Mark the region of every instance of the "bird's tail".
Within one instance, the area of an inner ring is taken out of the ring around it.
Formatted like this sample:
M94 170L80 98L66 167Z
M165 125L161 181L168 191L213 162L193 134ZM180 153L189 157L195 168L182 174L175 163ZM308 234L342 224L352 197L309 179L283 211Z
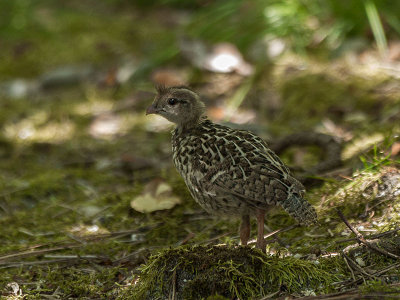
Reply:
M305 199L298 195L292 195L284 201L280 203L286 212L297 220L300 224L305 225L313 224L317 223L317 215L315 210L313 206L309 203Z

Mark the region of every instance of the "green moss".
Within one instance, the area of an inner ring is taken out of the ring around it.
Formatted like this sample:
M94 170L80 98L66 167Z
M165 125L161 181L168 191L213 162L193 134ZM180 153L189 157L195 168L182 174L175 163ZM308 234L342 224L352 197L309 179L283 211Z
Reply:
M206 247L202 246L192 246L166 250L156 255L151 257L147 264L142 267L142 273L138 285L133 291L135 296L139 299L163 297L172 291L170 287L174 286L178 299L197 299L209 297L217 293L223 297L247 299L261 296L278 290L283 287L290 292L302 293L305 289L312 289L316 291L326 291L330 289L330 284L338 278L337 273L327 269L325 263L317 264L313 262L289 257L268 256L257 250L246 247L238 247L234 248L225 246Z
M309 129L317 124L321 121L321 117L326 118L343 123L343 117L346 111L362 111L368 113L375 113L377 100L379 95L375 96L371 89L378 84L375 80L366 80L353 76L338 74L324 70L323 72L318 71L298 72L291 74L287 71L284 72L278 82L278 87L283 101L283 105L274 125L281 129L284 127L287 129L297 128L297 130L302 129ZM382 78L377 80L382 82ZM282 123L282 127L277 125Z
M360 287L360 291L363 293L374 292L385 292L389 294L391 293L396 294L400 293L400 287L396 285L394 285L394 286L382 281L383 280L368 280L363 283Z
M73 268L71 268L60 270L54 269L54 272L49 272L47 276L43 279L50 283L50 287L59 287L63 293L72 297L78 297L80 298L85 297L90 298L99 297L103 297L115 286L119 276L123 270L119 268L103 268L99 271L96 272Z
M320 197L321 193L327 196L324 202L319 208L319 212L325 214L330 211L332 214L336 214L334 208L340 208L347 217L358 217L364 213L366 205L372 206L379 203L384 199L387 199L394 203L397 197L393 195L394 191L390 189L392 185L391 180L397 180L397 171L393 171L395 175L391 175L393 168L384 167L369 168L368 165L366 169L355 173L351 181L347 181L334 183L326 183L324 187L312 194L311 197ZM374 211L377 213L381 213L387 207L384 205L378 205ZM382 195L378 194L378 190L382 193L387 193ZM394 176L394 179L390 179Z
M227 298L217 294L218 295L214 295L207 297L207 299L205 300L227 300L230 298Z

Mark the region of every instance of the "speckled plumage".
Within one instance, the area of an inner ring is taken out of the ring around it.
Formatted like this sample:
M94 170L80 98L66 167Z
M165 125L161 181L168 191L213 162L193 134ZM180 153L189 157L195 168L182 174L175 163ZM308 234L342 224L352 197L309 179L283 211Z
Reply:
M194 199L208 212L214 214L233 216L240 216L242 220L240 235L242 244L246 245L250 234L250 226L249 217L254 214L257 218L258 228L257 246L265 251L265 246L263 237L264 223L264 216L269 207L276 205L281 206L300 223L305 224L315 223L317 215L314 209L304 198L304 186L291 175L290 171L261 138L248 131L234 129L213 123L204 116L205 107L199 96L194 92L186 87L159 87L157 95L153 103L147 110L147 114L158 114L177 124L172 136L172 148L174 164L186 183Z
M304 188L301 183L291 176L289 170L261 138L247 131L232 129L228 127L216 124L204 118L196 127L181 133L177 128L173 132L172 138L173 160L176 167L186 183L193 197L206 211L216 214L241 216L245 214L253 214L256 208L266 209L272 205L280 205L291 215L301 223L306 224L314 222L316 218L315 211L303 197L304 193Z

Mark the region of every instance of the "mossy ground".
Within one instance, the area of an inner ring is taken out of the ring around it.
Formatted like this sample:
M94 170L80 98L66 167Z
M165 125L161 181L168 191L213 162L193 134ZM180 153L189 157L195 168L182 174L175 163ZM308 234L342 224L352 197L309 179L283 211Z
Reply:
M330 273L325 267L323 262L317 264L313 262L290 257L269 256L262 253L258 250L246 247L218 246L211 247L199 246L191 246L165 250L156 255L151 257L147 265L142 269L141 282L138 288L131 290L133 299L141 299L164 298L174 290L177 299L199 299L218 294L229 298L233 296L243 300L262 296L284 289L292 293L310 290L320 290L327 291L329 286L338 279L341 275Z
M397 80L387 75L362 76L346 64L340 71L329 65L311 61L312 67L291 72L295 66L285 63L258 75L253 87L281 99L277 114L271 113L267 98L245 99L240 109L244 111L259 111L276 117L269 119L259 112L256 123L265 125L268 130L260 134L281 136L296 129L317 130L333 133L326 120L339 124L335 130L350 142L345 144L344 177L322 173L324 185L309 188L308 197L320 214L320 226L307 228L301 227L279 234L279 239L268 245L269 256L249 247L237 247L239 220L217 219L207 215L193 200L171 163L169 131L155 132L148 129L154 119L144 119L144 109L151 100L150 86L149 68L177 55L177 44L170 42L176 37L159 18L159 14L106 3L73 1L61 5L39 0L37 4L18 0L13 20L1 32L3 36L0 56L5 58L0 64L0 79L27 78L33 79L60 65L90 64L99 69L111 69L126 57L136 56L143 71L135 80L119 87L105 87L90 81L73 86L47 90L19 99L2 96L0 118L0 287L5 299L40 299L47 297L90 299L102 298L137 299L142 295L149 297L170 293L171 276L176 276L176 292L184 298L226 299L234 297L255 298L277 292L296 296L324 293L344 288L342 284L353 278L340 252L355 241L339 242L352 236L335 211L338 207L354 225L374 233L398 227L399 197L387 184L399 163L398 156L388 157L391 146L398 141L399 127L395 112L400 110L400 95L397 91L386 92ZM129 202L141 192L148 181L162 177L183 202L172 209L145 214L134 211ZM393 289L387 285L398 281L398 271L394 268L383 277L367 278L360 288L365 292ZM368 272L383 269L394 261L369 252L360 252L354 259L361 258ZM278 209L269 213L266 224L272 231L295 224L284 212ZM317 161L315 156L294 149L282 157L289 163ZM212 85L215 78L207 72L192 69L193 85ZM117 124L113 132L105 133L95 127L105 121ZM181 67L182 59L170 60L171 65ZM372 136L376 147L366 143ZM187 285L177 284L187 278ZM256 223L252 220L253 237ZM386 196L378 196L385 188ZM157 49L167 50L162 55Z

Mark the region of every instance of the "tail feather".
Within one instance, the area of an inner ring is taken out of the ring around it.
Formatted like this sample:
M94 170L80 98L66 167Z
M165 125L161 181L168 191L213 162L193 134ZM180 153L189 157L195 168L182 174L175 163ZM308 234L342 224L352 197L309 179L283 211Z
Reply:
M317 223L317 215L315 210L313 206L300 196L296 195L292 195L284 201L280 203L281 205L287 213L297 220L300 224L305 225L313 224Z

